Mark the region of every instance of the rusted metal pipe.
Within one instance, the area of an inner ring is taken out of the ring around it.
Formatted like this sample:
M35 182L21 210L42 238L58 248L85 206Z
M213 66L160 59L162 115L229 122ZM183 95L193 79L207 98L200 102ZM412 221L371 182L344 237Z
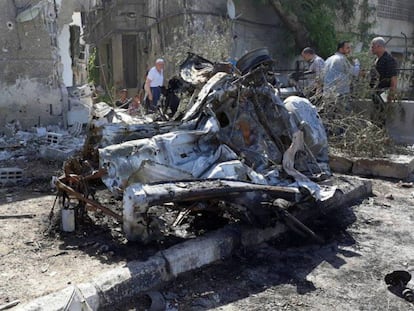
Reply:
M63 179L67 177L62 177L58 179L56 179L55 184L58 189L68 194L69 195L71 195L80 201L82 201L96 209L100 210L105 214L114 218L118 221L122 222L122 215L120 215L114 212L108 208L99 204L96 202L83 196L82 194L77 192L71 187L67 185L59 179Z

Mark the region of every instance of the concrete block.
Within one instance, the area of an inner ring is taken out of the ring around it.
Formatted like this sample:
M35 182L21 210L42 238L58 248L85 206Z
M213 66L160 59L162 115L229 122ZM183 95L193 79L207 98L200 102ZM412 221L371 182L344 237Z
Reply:
M175 277L181 273L189 271L217 261L230 255L234 249L239 243L239 239L235 231L228 230L220 230L205 236L176 245L164 251L160 252L168 262L169 272Z
M98 310L100 306L100 300L99 293L96 287L91 283L82 283L76 286L78 287L78 288L82 294L88 305L92 310Z
M93 279L92 283L98 290L100 298L99 303L99 307L108 307L112 305L115 305L123 300L134 297L141 292L147 291L159 286L164 282L169 280L166 268L166 263L165 259L159 256L154 256L144 262L133 261L128 263L126 266L117 268L109 271L98 276Z
M352 173L357 175L370 176L383 177L399 179L407 179L413 171L414 167L414 157L410 156L394 155L396 156L389 156L388 158L374 159L356 159L353 166Z
M352 172L353 161L345 157L338 155L329 155L329 165L332 171L335 172L343 174L347 174Z
M26 304L17 307L12 310L19 311L40 311L44 310L53 311L61 311L65 310L65 308L71 297L74 290L74 286L70 286L58 291L45 296L40 297Z
M19 168L15 167L10 167L6 168L0 168L0 184L15 184L21 180L22 180L23 176L23 170Z
M56 145L55 146L49 145L44 145L40 146L40 156L45 159L61 161L65 161L66 160L70 157L75 154L76 150L77 149L66 148L62 146Z
M270 228L261 229L257 228L245 228L240 232L242 232L241 237L241 244L245 247L253 246L276 237L277 236L287 231L289 229L282 223L278 221L276 225Z
M414 101L410 100L403 100L399 101L394 106L394 111L389 116L386 123L388 132L395 142L403 144L414 144Z
M58 133L48 132L46 136L46 139L47 143L51 144L55 144L59 143L62 139L63 135Z

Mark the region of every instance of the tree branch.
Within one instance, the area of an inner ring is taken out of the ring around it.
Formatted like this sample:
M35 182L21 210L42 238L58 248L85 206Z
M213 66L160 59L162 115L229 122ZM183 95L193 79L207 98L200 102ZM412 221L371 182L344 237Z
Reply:
M269 0L269 2L276 13L290 32L294 35L294 38L296 46L301 49L312 45L311 42L308 30L306 28L300 21L297 15L293 13L288 11L285 8L284 9L280 0Z

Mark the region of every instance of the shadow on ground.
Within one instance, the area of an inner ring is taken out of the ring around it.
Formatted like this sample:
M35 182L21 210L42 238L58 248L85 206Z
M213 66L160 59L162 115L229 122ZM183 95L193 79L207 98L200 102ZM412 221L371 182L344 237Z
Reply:
M312 239L300 236L293 232L288 232L284 235L254 248L238 250L232 257L200 269L185 273L169 283L159 290L166 305L164 310L197 310L202 311L222 306L255 295L273 287L281 285L280 291L286 291L286 296L292 291L298 294L302 295L316 290L314 284L306 278L320 263L326 262L335 268L339 268L346 263L346 258L361 255L341 248L355 244L355 240L347 231L347 227L355 222L356 218L351 207L337 209L306 224L314 231L325 239L325 243L319 245L314 243ZM151 306L151 300L148 295L144 294L131 301L115 310L148 310Z

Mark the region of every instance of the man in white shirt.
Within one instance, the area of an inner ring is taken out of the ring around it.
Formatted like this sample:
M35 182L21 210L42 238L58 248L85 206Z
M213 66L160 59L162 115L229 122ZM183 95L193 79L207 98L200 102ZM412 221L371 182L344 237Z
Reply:
M323 89L324 95L333 94L337 96L348 96L350 93L351 84L353 77L358 76L359 72L359 62L355 59L353 65L348 59L349 54L350 56L351 50L351 45L349 41L343 41L338 44L337 48L337 52L326 60L323 72Z
M155 66L150 69L147 76L145 84L145 89L147 97L150 102L150 106L148 110L153 111L157 108L158 103L161 93L161 88L164 82L164 60L160 58L155 61Z

